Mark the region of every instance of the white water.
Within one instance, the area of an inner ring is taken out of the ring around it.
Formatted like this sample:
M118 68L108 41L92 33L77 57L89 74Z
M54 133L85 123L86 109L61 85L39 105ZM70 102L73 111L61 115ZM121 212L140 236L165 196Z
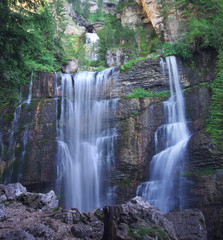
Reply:
M89 60L94 60L94 61L98 60L98 48L99 40L100 40L97 34L95 33L86 33L86 44L85 46L87 54L87 58L91 59Z
M15 149L17 144L17 140L18 140L15 136L15 135L18 130L19 123L21 114L21 109L24 103L25 105L26 103L26 107L31 103L32 95L32 90L33 80L32 82L33 77L33 73L32 71L31 75L29 87L29 90L27 99L24 101L18 106L16 108L14 112L14 117L12 122L10 131L9 140L8 155L7 157L11 160L15 160ZM23 161L26 153L26 151L28 140L28 134L29 128L27 123L25 126L25 130L24 130L22 139L23 147L22 145L23 149L20 158L21 161ZM18 173L18 181L20 181L22 177L22 172ZM10 174L9 173L8 179L12 179L11 178L13 172L13 168L12 167ZM2 153L1 154L1 160L3 157L4 152Z
M175 57L167 57L166 60L169 76L169 80L171 93L171 97L167 101L163 103L164 107L164 113L166 116L166 123L158 128L155 134L155 141L156 155L153 156L150 166L150 180L140 185L137 190L137 195L140 195L157 207L164 213L176 208L181 208L180 179L180 175L182 172L183 164L187 143L190 137L185 118L185 111L183 95L180 85L180 81Z
M32 71L31 76L29 88L28 98L26 102L28 104L32 103L31 102L32 96L32 91L33 79L32 81L33 76L33 72Z
M64 180L66 207L75 207L82 211L88 211L103 206L106 202L110 202L113 197L110 190L108 193L106 187L103 177L109 173L109 169L115 165L114 152L114 146L117 134L117 129L110 124L114 116L118 100L106 99L106 88L110 80L109 76L115 74L114 69L108 69L98 73L88 72L82 72L75 74L73 78L67 74L62 75L62 95L61 110L58 133L59 135L59 156L60 162L58 170L58 178Z

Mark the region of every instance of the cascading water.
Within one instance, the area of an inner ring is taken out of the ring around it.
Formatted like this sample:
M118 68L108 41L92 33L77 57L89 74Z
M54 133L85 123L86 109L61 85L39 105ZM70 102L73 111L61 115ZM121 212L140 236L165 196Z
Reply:
M62 95L61 108L59 122L58 136L60 165L58 169L58 178L64 180L65 196L66 207L76 207L82 211L88 211L101 206L111 201L112 197L111 191L107 192L107 187L103 177L109 174L109 169L115 165L114 152L115 141L117 134L117 130L114 124L114 116L118 100L116 99L106 99L106 93L107 85L111 83L111 77L113 80L118 72L114 69L108 69L98 73L88 72L82 72L75 74L73 78L67 74L62 75Z
M166 58L167 68L168 68L171 96L167 101L163 103L164 109L164 113L166 117L166 123L158 128L155 134L155 141L156 155L153 156L150 166L150 181L141 184L137 190L137 195L140 195L157 207L164 213L176 208L181 208L182 200L181 202L180 185L180 173L182 173L183 161L185 154L187 143L190 137L186 122L184 110L184 103L182 91L180 85L180 81L177 67L176 58L171 56Z
M29 87L29 90L27 99L21 103L18 107L17 106L14 113L14 117L11 125L11 129L9 139L8 156L7 156L10 160L14 160L16 151L15 150L16 144L18 139L15 136L18 130L19 120L20 122L21 109L24 103L25 105L26 103L26 107L31 103L32 95L33 73L32 71L31 75ZM26 153L26 149L28 141L28 135L29 127L28 123L24 126L25 128L23 135L22 141L23 145L22 147L23 147L21 155L19 158L22 163L23 161ZM20 168L22 168L22 164L20 164L19 170L18 172L17 181L20 181L22 177L22 171L20 171ZM11 178L13 173L13 168L12 168L6 181L7 182L11 182Z

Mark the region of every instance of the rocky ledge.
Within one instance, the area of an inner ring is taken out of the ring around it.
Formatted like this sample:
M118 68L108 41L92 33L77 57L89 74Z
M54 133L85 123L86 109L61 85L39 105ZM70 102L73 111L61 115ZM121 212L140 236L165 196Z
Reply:
M205 222L203 214L198 209L192 209L181 211L171 212L164 215L156 208L146 202L141 197L136 197L124 204L113 206L104 207L104 209L100 209L94 210L88 213L82 213L76 209L61 209L58 205L58 201L53 190L45 194L27 192L25 188L19 183L14 184L0 185L0 240L32 240L36 239L41 240L51 239L55 240L84 239L90 239L117 240L126 239L131 240L135 239L160 240L203 240L207 239Z

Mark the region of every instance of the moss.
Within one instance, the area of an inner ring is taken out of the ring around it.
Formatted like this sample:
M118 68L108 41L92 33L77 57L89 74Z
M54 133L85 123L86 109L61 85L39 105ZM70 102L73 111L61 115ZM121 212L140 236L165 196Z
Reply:
M127 229L128 233L128 236L133 238L135 240L141 240L145 238L152 237L157 239L158 237L158 240L167 240L169 239L167 234L166 232L162 230L157 227L139 227L141 228L137 228Z
M24 203L31 203L35 201L36 199L37 201L38 196L35 196L33 197L29 200Z
M213 175L216 171L216 170L209 168L205 169L199 170L188 172L190 171L186 172L183 172L183 176L186 177L198 175Z
M126 186L130 184L131 180L127 178L116 182L117 185Z
M130 61L122 65L120 68L122 71L126 71L130 69L133 69L134 71L134 69L133 65L136 64L136 63L147 59L146 57L139 57L141 58L137 58Z
M104 213L104 212L99 209L97 209L94 213L94 214L99 220L103 222L104 220L104 216L105 218Z
M139 111L138 111L134 112L134 113L129 115L129 117L133 117L138 115L139 113Z
M185 93L190 93L197 89L198 89L204 86L210 87L210 83L206 82L201 82L203 83L200 83L192 87L191 87L184 89Z
M60 211L60 207L58 206L54 208L53 209L54 214L55 212L59 212Z
M1 202L1 204L3 204L6 208L8 206L9 202L5 201Z
M147 90L140 88L136 88L138 89L131 90L131 93L125 97L128 98L141 98L150 97L154 98L152 97L157 97L161 100L162 100L170 96L170 92L169 90L165 91L158 92L156 93L152 93L148 90Z
M6 116L6 121L8 122L12 122L14 118L14 114L12 113L8 113Z

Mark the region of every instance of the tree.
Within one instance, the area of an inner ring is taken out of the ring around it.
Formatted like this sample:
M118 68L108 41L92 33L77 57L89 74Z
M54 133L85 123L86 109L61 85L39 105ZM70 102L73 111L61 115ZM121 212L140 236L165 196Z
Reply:
M0 105L1 106L8 103L14 103L20 99L20 87L24 85L30 80L26 77L31 71L44 70L54 71L59 68L60 64L61 54L63 48L61 42L63 32L59 32L57 37L54 37L56 30L57 24L54 19L49 6L46 2L45 5L42 0L37 1L27 0L22 0L18 1L14 0L2 0L0 3L0 9L1 13L0 18L0 95L1 100ZM62 19L57 22L61 23Z

